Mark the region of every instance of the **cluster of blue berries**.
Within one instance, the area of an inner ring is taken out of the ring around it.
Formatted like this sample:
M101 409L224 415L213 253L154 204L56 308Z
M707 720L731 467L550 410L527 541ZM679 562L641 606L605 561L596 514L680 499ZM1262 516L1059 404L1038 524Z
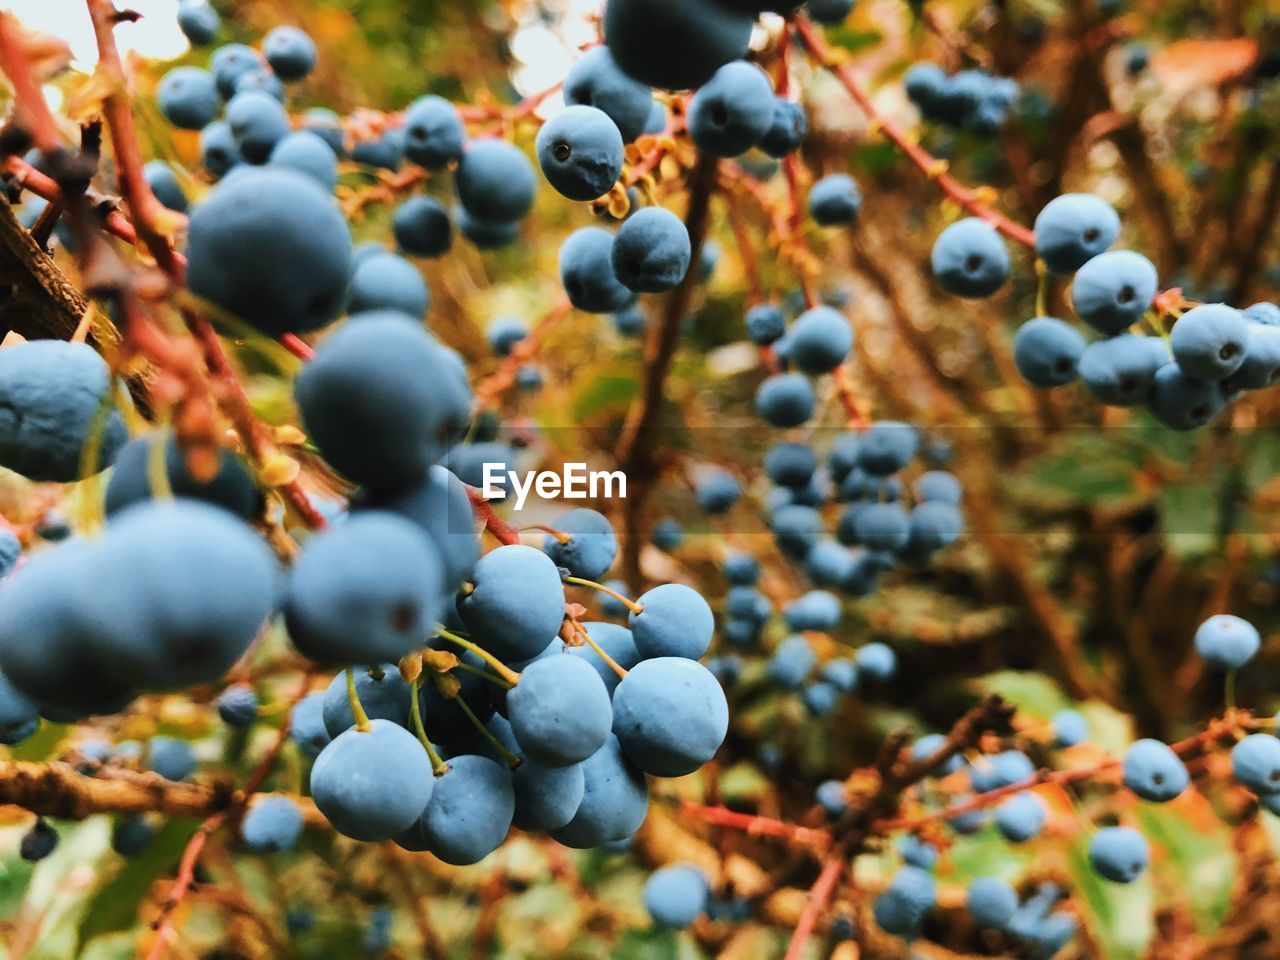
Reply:
M1020 95L1018 84L1010 78L994 76L980 70L968 69L949 75L937 64L925 62L913 65L905 74L904 83L907 95L925 119L955 129L986 135L997 133Z

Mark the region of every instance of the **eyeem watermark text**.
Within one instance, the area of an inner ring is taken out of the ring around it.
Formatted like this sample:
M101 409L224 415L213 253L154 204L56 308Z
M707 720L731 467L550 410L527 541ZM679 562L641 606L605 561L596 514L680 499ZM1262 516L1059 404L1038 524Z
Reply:
M515 494L514 510L522 510L531 491L544 499L592 500L609 499L625 499L627 495L627 477L622 471L588 471L586 463L565 463L561 474L553 471L530 471L523 474L509 469L505 463L484 462L482 495L487 499L499 499L511 492Z

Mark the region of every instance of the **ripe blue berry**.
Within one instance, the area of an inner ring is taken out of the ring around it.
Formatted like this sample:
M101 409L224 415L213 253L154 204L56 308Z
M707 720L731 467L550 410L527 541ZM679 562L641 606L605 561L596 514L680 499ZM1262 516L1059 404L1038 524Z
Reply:
M638 211L625 221L614 239L611 256L613 271L619 282L634 292L657 293L672 289L683 280L690 264L691 250L689 234L683 222L674 214L662 207L647 207Z
M206 46L213 42L220 25L220 19L215 9L205 0L180 0L177 16L177 22L182 32L193 46Z
M212 73L189 65L171 69L162 79L157 89L157 102L162 113L171 123L183 129L199 130L214 120L221 106L217 86Z
M463 123L455 107L448 101L438 96L431 95L418 98L404 112L404 154L410 161L433 171L441 170L462 158L466 138Z
M1089 860L1095 872L1105 879L1119 883L1131 883L1145 871L1149 861L1149 847L1145 838L1134 829L1122 827L1109 827L1099 830L1093 837L1089 846Z
M815 397L811 383L802 373L773 374L762 383L755 394L755 407L760 416L771 425L782 428L796 427L808 421L814 413Z
M38 862L49 856L57 846L59 840L58 833L41 817L22 838L19 845L19 854L23 860L32 863Z
M884 681L891 679L896 671L897 662L895 654L891 648L881 642L871 642L860 648L855 656L855 662L860 675L868 677L873 680Z
M1204 304L1190 310L1175 323L1169 340L1174 360L1186 375L1199 380L1214 381L1223 380L1240 368L1244 361L1249 346L1251 325L1238 310L1224 304Z
M671 517L666 517L661 519L655 524L651 533L650 539L654 546L663 551L669 553L677 549L682 545L684 538L684 532L682 527L676 519Z
M1119 250L1101 254L1086 262L1078 271L1072 284L1072 300L1080 318L1107 337L1120 333L1134 324L1148 309L1157 291L1158 281L1156 269L1146 257L1128 250Z
M916 867L904 866L896 872L889 886L873 903L873 914L877 924L886 932L902 936L915 935L929 910L933 907L936 897L936 884L931 874Z
M510 829L515 809L515 797L510 771L487 757L467 755L452 759L446 772L437 778L431 798L416 823L397 837L397 843L411 850L430 850L437 858L454 865L467 865L479 862L502 843Z
M470 390L453 357L421 328L397 316L365 318L345 325L322 343L295 383L295 395L304 426L331 466L351 479L379 489L401 491L425 481L432 464L441 459L469 417Z
M103 358L86 344L51 340L32 340L11 345L0 352L0 465L33 481L67 483L79 479L82 452L97 423L104 396L110 391L111 374ZM120 412L110 409L100 438L99 470L112 464L128 437Z
M562 844L579 849L590 848L631 837L644 821L648 808L648 787L644 774L635 768L624 754L617 737L611 735L603 747L581 765L585 784L583 800L573 818L565 827L550 832L551 836Z
M807 679L816 664L817 659L806 637L794 635L783 640L774 653L767 666L767 676L770 681L785 689L799 689Z
M707 474L696 486L696 496L699 506L705 513L714 516L725 514L738 502L742 494L742 488L737 478L726 470L716 469Z
M235 81L235 94L250 91L258 91L269 95L283 103L286 96L286 90L283 81L268 68L259 66L240 74Z
M973 881L966 894L966 908L975 925L981 928L1004 929L1013 917L1018 908L1018 896L1012 887L1003 879L996 877L982 877Z
M1143 403L1149 394L1157 373L1170 359L1169 349L1160 338L1126 333L1090 343L1081 355L1078 366L1080 378L1093 395L1102 403L1114 406L1131 407Z
M497 223L511 223L524 217L533 204L536 191L536 182L532 166L524 153L507 141L496 139L482 139L471 142L467 147L455 173L456 192L462 205L470 215L480 220Z
M251 90L237 94L228 102L226 117L238 149L249 162L260 164L266 162L277 143L290 132L290 120L282 104L268 93Z
M14 685L0 672L0 745L13 746L24 741L34 734L39 725L38 707L13 686Z
M689 104L688 116L690 136L699 149L720 157L736 157L757 145L769 131L772 122L775 100L769 80L760 68L743 60L736 60L719 68L707 83L698 89Z
M236 684L225 689L215 702L220 718L230 726L241 728L250 726L257 720L260 704L256 693L253 688L242 684Z
M978 218L968 218L951 225L939 236L933 247L931 259L933 273L942 287L949 292L958 296L975 299L986 298L995 293L1008 279L1010 266L1008 251L998 232L985 221Z
M289 732L290 737L307 756L315 757L331 740L324 719L324 709L326 697L325 692L313 692L306 696L296 704L291 712Z
M177 497L199 500L225 509L244 520L256 520L262 509L262 498L241 459L230 451L219 451L219 468L211 480L203 482L192 476L188 468L187 457L171 433L151 433L133 439L122 448L116 460L105 494L104 509L111 518L133 504L153 499L148 469L148 459L153 443L165 443L164 460L170 490Z
M302 113L300 129L318 136L338 159L346 155L345 133L341 118L335 111L322 107L313 107Z
M890 421L882 421L874 424L862 435L858 449L858 465L865 471L876 476L886 476L906 467L915 456L919 445L919 432L908 424Z
M114 825L111 837L111 846L116 853L124 857L133 857L146 848L154 837L155 831L150 822L141 815L134 814L121 817Z
M272 167L242 170L216 187L192 212L189 227L189 284L192 290L273 337L288 332L309 332L326 324L342 310L351 263L351 245L346 223L331 198L307 177L290 170Z
M1243 311L1245 318L1255 324L1267 326L1280 326L1280 305L1264 301L1252 305Z
M673 929L686 929L706 910L709 891L707 879L700 869L692 866L680 864L661 868L652 873L646 881L643 894L645 907L656 924Z
M202 165L213 175L215 180L223 177L244 160L237 147L229 125L224 121L213 121L201 130L199 141Z
M542 652L557 635L564 617L564 596L559 573L555 563L541 551L525 545L501 546L487 554L476 564L472 574L475 589L460 598L456 607L474 639L497 657L514 661L526 660Z
M605 195L615 184L623 166L623 139L617 127L607 114L593 106L580 105L569 107L541 127L536 142L536 151L543 174L555 189L570 200L589 201Z
M681 657L660 657L643 660L631 669L615 690L613 729L627 757L641 769L656 776L677 777L694 772L715 755L727 732L728 709L723 690L712 674L699 664Z
M1072 274L1094 257L1106 251L1120 234L1120 218L1111 205L1091 194L1067 194L1056 198L1043 208L1034 224L1037 255L1054 274Z
M394 254L383 252L368 256L355 266L347 294L349 313L354 314L385 310L396 311L414 319L421 318L430 306L430 293L426 282L419 270L409 261Z
M824 226L840 226L852 223L857 217L862 205L862 197L857 184L850 176L843 174L833 174L823 178L814 184L809 194L809 212L816 222Z
M428 758L421 744L406 730L388 720L373 720L367 732L352 728L333 740L320 752L311 770L310 783L312 796L317 806L338 832L358 840L373 842L391 839L412 827L432 799L435 782Z
M188 209L189 202L180 182L170 166L162 161L156 160L144 164L143 173L149 187L163 205L172 210L183 213Z
M1046 809L1042 801L1033 793L1019 793L1001 802L996 809L994 818L997 828L1004 837L1014 843L1022 843L1038 835L1043 828L1046 817Z
M278 795L267 795L259 798L252 804L241 822L240 835L246 846L254 852L263 853L281 852L292 848L300 835L303 827L303 818L297 804L289 797Z
M1238 670L1254 658L1260 647L1261 639L1257 629L1247 621L1231 615L1215 615L1206 620L1198 629L1195 636L1195 645L1198 653L1210 666L1223 671Z
M1079 361L1086 347L1085 339L1073 326L1061 320L1050 317L1037 317L1023 324L1014 339L1014 359L1019 372L1032 385L1047 390L1075 381Z
M924 473L914 483L914 492L917 500L924 502L939 502L957 506L962 502L962 489L959 481L952 473L936 470Z
M619 67L629 76L651 86L669 90L691 89L706 83L721 66L746 55L755 15L737 12L713 0L688 0L675 5L665 0L611 0L606 7L604 17L605 41Z
M648 86L630 78L617 65L608 46L601 45L588 50L573 66L564 80L564 101L571 106L582 105L603 111L614 123L624 142L630 143L646 131L646 127L654 101Z
M1134 742L1126 751L1123 760L1123 777L1125 786L1144 799L1162 803L1173 799L1182 793L1189 784L1189 776L1184 764L1166 744L1156 740L1145 739Z
M425 196L415 196L404 202L396 211L393 222L394 235L399 248L408 255L432 258L441 256L450 250L452 239L452 223L445 207L433 198Z
M1256 793L1261 794L1280 793L1280 740L1269 734L1258 733L1247 736L1236 744L1232 751L1233 772L1237 780Z
M852 326L840 312L830 307L818 306L803 313L791 327L788 336L790 358L802 372L812 375L817 375L830 372L844 362L853 346L854 334Z
M877 503L869 505L858 513L854 523L854 530L859 543L871 550L888 551L897 551L906 546L911 536L911 523L907 513L899 503Z
M549 536L544 543L544 551L559 566L568 569L573 576L597 581L608 571L616 556L618 547L617 538L609 521L595 510L578 509L563 514L553 520L551 526L560 533L569 535L566 543L555 537Z
M575 308L593 313L611 313L624 308L634 300L634 294L616 278L612 259L615 242L614 235L599 227L590 226L579 229L568 236L561 247L559 265L562 283L571 303Z
M643 659L658 657L681 657L695 660L704 655L709 647L714 629L714 616L705 600L698 592L683 584L669 583L655 587L636 599L642 609L640 613L631 612L629 623L637 649Z
M240 76L261 66L262 61L255 49L243 44L233 43L221 46L214 51L210 60L210 70L214 77L218 91L224 100L230 100L235 94L235 88Z
M184 780L196 770L197 762L189 744L185 741L165 736L151 738L146 747L146 759L147 767L166 779L176 782Z
M300 29L290 26L279 26L269 32L263 40L263 53L275 74L283 80L289 82L300 80L306 76L314 69L317 58L316 45L309 35Z
M394 663L381 664L376 672L360 668L354 671L356 689L362 708L370 719L383 719L407 728L410 722L411 686L405 682ZM323 719L325 730L330 738L335 738L355 726L356 720L351 706L345 670L334 676L324 693L323 702Z
M1087 739L1089 734L1087 722L1081 713L1075 710L1066 709L1058 712L1051 719L1051 723L1055 746L1065 748L1077 745Z
M1251 322L1248 338L1248 347L1243 362L1237 371L1224 382L1224 387L1230 390L1261 389L1280 383L1280 327Z
M553 655L536 660L523 670L520 681L507 695L507 715L516 739L525 754L547 765L563 767L584 761L602 747L614 723L609 693L596 670L582 658L562 655Z
M1211 421L1225 408L1226 400L1219 384L1188 377L1176 363L1168 363L1157 371L1147 401L1151 413L1163 424L1174 429L1188 430L1203 426Z
M752 307L746 314L745 325L748 339L758 346L769 346L781 338L786 331L784 314L776 304L764 303Z
M281 166L311 177L325 192L332 192L338 181L337 159L331 147L316 134L306 130L300 130L281 137L271 150L269 164L273 166Z

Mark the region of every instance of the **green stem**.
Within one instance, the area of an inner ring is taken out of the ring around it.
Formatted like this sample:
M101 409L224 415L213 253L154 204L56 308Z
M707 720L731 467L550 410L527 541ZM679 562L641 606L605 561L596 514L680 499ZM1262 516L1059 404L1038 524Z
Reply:
M435 776L441 776L448 768L427 737L421 716L420 697L421 676L411 686L411 698L410 709L411 721L415 733L428 755Z
M1037 259L1035 266L1035 271L1038 278L1038 283L1036 297L1036 315L1040 317L1048 316L1048 302L1049 272L1044 261Z
M347 691L352 712L356 722L356 729L361 732L368 732L371 728L371 722L361 703L357 692L354 668L347 668L346 675Z
M622 679L626 679L628 671L619 664L602 649L589 635L586 629L575 620L571 620L573 627L587 645Z
M486 680L495 685L508 690L512 688L512 685L500 677L467 663L459 662L454 669L460 669L478 676Z
M594 589L612 597L629 609L632 613L637 615L643 612L643 606L634 601L627 598L611 588L597 582L573 576L564 577L565 582Z
M458 694L453 701L459 706L484 739L492 746L510 767L514 769L521 765L523 759L513 754L502 745L488 728L482 723L462 696Z
M500 677L514 686L520 681L520 674L510 669L490 653L471 641L464 639L442 627L438 627L436 632L438 636L474 653L491 666Z

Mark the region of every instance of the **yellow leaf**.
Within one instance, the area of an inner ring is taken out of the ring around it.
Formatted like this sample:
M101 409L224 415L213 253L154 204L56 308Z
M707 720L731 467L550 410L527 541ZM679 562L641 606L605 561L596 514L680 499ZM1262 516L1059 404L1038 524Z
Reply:
M262 466L259 476L260 482L269 487L279 487L290 483L297 479L300 472L300 466L297 461L282 453L277 452L268 457Z

